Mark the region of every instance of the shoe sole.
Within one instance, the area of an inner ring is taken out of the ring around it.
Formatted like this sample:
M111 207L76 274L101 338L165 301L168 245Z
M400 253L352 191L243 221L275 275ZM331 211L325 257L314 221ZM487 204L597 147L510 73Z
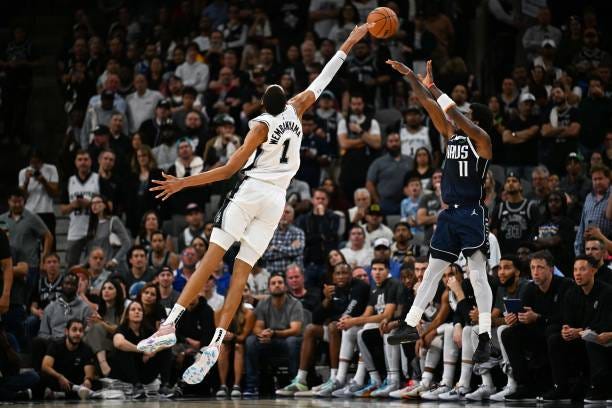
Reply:
M204 350L201 356L195 363L185 370L182 379L188 384L192 385L200 383L217 361L219 354L219 349L216 347L212 347Z
M505 397L504 402L511 402L516 403L514 402L523 403L537 403L539 399L535 398L531 398L515 399L508 399L506 398Z
M146 340L140 341L136 348L141 352L146 353L151 353L159 350L163 348L173 347L176 343L176 337L174 333L170 335L161 336L155 343L151 344L145 344Z

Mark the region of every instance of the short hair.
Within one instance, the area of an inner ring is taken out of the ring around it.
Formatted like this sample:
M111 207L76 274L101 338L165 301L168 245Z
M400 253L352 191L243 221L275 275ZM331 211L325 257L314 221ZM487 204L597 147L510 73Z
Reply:
M17 187L12 189L9 195L9 197L20 197L25 199L26 196L24 191L21 189Z
M129 250L127 254L127 258L128 260L131 259L132 256L135 251L143 251L145 254L145 256L147 252L145 247L141 245L137 244L135 245L133 245Z
M384 265L385 269L389 270L389 265L388 261L382 258L373 258L370 265L372 266L376 264L380 264Z
M84 326L84 325L83 321L77 318L72 318L68 320L66 324L66 329L69 330L73 324L79 324Z
M182 95L190 95L194 97L194 98L197 97L197 91L194 87L188 86L186 87L184 87L182 91Z
M283 274L281 273L272 273L268 279L267 286L269 286L272 279L278 277L282 279L284 285L285 283L285 278Z
M601 172L602 172L606 178L610 178L610 170L606 165L600 164L596 164L591 167L590 173L591 177L594 173Z
M43 258L43 262L44 262L49 258L57 258L55 259L59 262L61 262L60 256L55 252L53 252L46 254Z
M420 177L418 176L412 176L407 178L405 183L404 186L407 186L409 183L414 182L419 182L421 185L422 187L422 181Z
M296 263L290 263L285 269L285 276L289 270L292 269L296 269L299 271L300 275L304 276L304 272L301 266L300 266Z
M394 233L398 227L403 226L409 229L410 229L410 225L406 222L405 221L401 221L397 223L396 223L394 227L393 228Z
M470 108L472 112L472 119L477 121L479 126L480 127L487 132L491 130L493 126L493 115L489 107L483 104L477 103L470 104Z
M355 223L350 226L349 233L354 229L359 229L365 236L365 229L361 226L356 223Z
M313 189L313 193L312 195L314 198L314 194L317 192L319 192L325 194L328 200L330 199L330 196L328 191L320 187L316 187L318 188Z
M546 177L550 176L550 172L548 168L544 165L539 165L532 169L532 174L537 173L538 173Z
M264 94L262 99L264 107L266 112L274 116L278 115L284 111L287 103L286 94L282 87L278 85L270 85L266 90Z
M574 264L578 261L583 260L587 262L592 268L597 269L598 269L598 264L594 257L593 257L589 255L582 254L577 256L576 256L574 260Z
M420 256L415 258L415 263L428 263L429 261L429 259L425 256Z
M530 262L533 260L544 260L549 267L554 267L554 258L550 251L546 250L540 250L530 254L529 258Z
M500 257L500 262L503 261L508 261L512 263L514 268L515 268L520 271L521 269L521 263L519 259L516 255L509 254L505 254Z
M588 238L585 238L585 243L589 241L597 241L599 244L600 249L603 250L605 247L605 243L600 239L592 236Z
M150 236L151 236L151 240L152 239L154 235L162 235L162 237L165 241L166 237L166 234L162 231L160 230L156 230L152 232Z
M365 194L369 197L371 197L371 194L367 188L363 187L361 188L357 188L354 192L354 199L356 198L358 194L364 193Z
M75 158L79 156L86 155L90 157L91 158L90 154L87 150L83 149L78 149L75 154Z
M307 121L313 121L315 120L315 116L311 113L307 112L305 112L302 117L302 122Z

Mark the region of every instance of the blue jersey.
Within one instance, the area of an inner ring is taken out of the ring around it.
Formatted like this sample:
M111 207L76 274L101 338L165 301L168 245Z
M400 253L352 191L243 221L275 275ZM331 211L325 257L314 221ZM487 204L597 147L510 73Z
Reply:
M449 140L447 145L445 163L444 161L441 189L442 200L448 205L457 204L475 204L482 203L485 197L484 186L488 164L488 160L483 158L478 155L475 148L469 138L463 135L453 135Z

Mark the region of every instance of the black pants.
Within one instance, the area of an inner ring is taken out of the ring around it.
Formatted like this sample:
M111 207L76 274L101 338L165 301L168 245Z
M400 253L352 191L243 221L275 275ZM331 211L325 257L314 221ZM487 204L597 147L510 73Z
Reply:
M31 351L32 365L35 370L40 371L41 367L42 361L46 353L47 349L53 340L54 339L37 337L32 340Z
M612 376L612 347L607 347L591 342L585 342L586 350L590 366L590 376L591 384L594 388L606 391L607 390L609 398L612 397L612 393L610 390L610 383Z
M569 341L565 341L561 336L560 332L548 335L547 339L548 353L553 380L555 384L561 387L566 387L569 381L572 376L576 378L580 377L581 372L587 372L588 368L588 363L585 346L585 342L580 339Z
M543 359L547 360L547 353L546 332L543 326L533 324L527 325L519 323L504 330L502 334L501 339L506 350L515 380L520 385L527 386L535 389L534 384L541 383L543 379L538 377L533 369L535 363Z
M139 353L119 351L115 351L110 358L111 372L109 376L118 380L132 384L149 384L160 374L162 382L167 384L171 368L172 358L171 350L167 349L156 353L154 357L145 362L143 360L143 354Z
M43 221L53 236L54 239L52 248L52 252L56 252L56 236L55 232L56 226L56 218L54 213L37 213L37 214Z
M365 330L362 335L363 342L367 348L371 355L377 372L384 378L386 375L386 367L385 360L383 339L378 328L373 329Z

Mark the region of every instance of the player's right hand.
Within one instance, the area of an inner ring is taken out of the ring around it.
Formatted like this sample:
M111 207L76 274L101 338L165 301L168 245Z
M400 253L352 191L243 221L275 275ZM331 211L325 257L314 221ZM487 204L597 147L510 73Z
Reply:
M426 75L424 78L423 76L419 74L418 77L425 87L429 88L434 83L432 67L432 61L428 59L426 66Z
M392 68L397 71L403 75L407 75L414 74L412 70L404 64L400 62L393 60L389 59L385 62L390 65L391 65Z
M346 41L350 41L353 45L357 43L365 36L368 31L368 29L374 26L374 23L365 23L363 24L355 27L349 35L349 36Z
M183 186L183 179L162 172L162 176L166 179L164 180L152 180L152 183L156 184L159 186L149 188L150 191L162 191L154 198L158 198L164 201L174 194L182 190Z

